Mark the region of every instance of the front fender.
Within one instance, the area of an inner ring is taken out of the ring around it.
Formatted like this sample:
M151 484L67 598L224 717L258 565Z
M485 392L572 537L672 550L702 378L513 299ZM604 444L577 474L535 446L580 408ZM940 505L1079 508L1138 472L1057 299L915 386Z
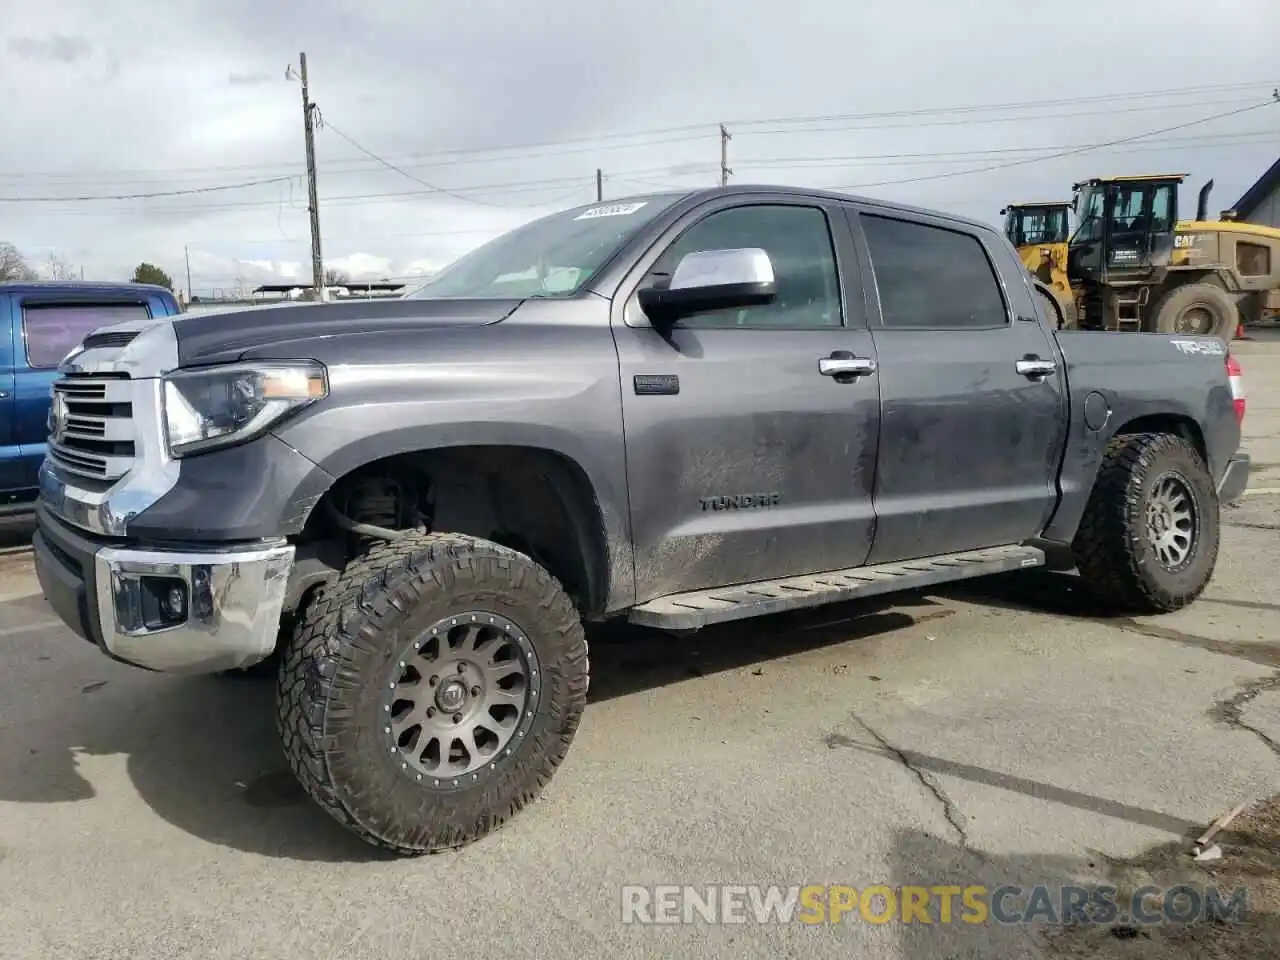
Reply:
M334 481L372 462L399 455L475 446L524 448L552 453L577 467L591 489L607 543L610 569L606 603L610 610L635 602L617 355L609 328L577 327L565 338L554 329L512 328L490 339L492 351L449 351L444 358L417 362L330 364L330 398L280 427L275 434Z

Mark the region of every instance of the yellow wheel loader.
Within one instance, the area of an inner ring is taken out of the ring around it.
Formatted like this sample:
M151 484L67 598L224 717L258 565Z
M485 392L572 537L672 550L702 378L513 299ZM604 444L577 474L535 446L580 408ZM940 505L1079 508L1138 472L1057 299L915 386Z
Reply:
M1004 231L1017 250L1022 262L1038 281L1050 287L1057 296L1056 304L1070 313L1064 326L1075 326L1075 300L1067 271L1070 203L1066 201L1012 203L1001 210L1004 221Z
M1205 219L1212 179L1200 190L1195 220L1178 221L1178 188L1187 174L1162 174L1089 179L1073 185L1073 209L1078 225L1067 241L1066 274L1071 293L1065 296L1060 286L1037 278L1037 287L1062 328L1215 335L1224 340L1233 339L1242 323L1280 314L1280 230L1236 221L1230 210L1214 221Z

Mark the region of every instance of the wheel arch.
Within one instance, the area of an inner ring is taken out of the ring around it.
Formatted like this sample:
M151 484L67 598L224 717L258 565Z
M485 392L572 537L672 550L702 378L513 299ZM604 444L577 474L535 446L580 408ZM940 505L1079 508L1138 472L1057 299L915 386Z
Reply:
M300 520L296 536L300 557L322 559L308 569L300 561L298 583L291 584L290 597L297 603L310 586L322 581L338 564L333 544L347 536L331 519L331 511L359 482L386 476L428 496L429 529L487 539L529 555L560 580L587 619L601 618L616 602L617 591L634 590L626 544L618 529L625 517L610 517L608 504L591 473L571 454L551 446L529 443L475 442L444 444L350 459Z
M1158 433L1175 435L1187 440L1194 448L1209 470L1211 462L1206 440L1199 424L1189 415L1171 412L1164 413L1140 415L1125 421L1107 438L1107 442L1117 436L1145 433Z
M1076 450L1082 461L1068 474L1065 470L1060 479L1060 497L1058 506L1050 518L1041 538L1046 544L1064 546L1074 539L1085 512L1087 503L1098 481L1106 450L1115 437L1147 433L1166 434L1183 438L1196 450L1212 476L1214 468L1206 437L1199 423L1187 412L1163 411L1155 413L1136 413L1088 436L1086 455L1079 447L1068 447Z

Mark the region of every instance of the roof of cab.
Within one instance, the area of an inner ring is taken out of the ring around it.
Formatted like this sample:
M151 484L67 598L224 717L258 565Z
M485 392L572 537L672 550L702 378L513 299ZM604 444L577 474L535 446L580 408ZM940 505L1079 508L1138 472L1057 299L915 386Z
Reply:
M1163 173L1159 174L1133 175L1091 177L1074 184L1073 188L1088 184L1101 184L1131 182L1160 181L1172 181L1181 182L1187 178L1190 174L1180 173Z
M1040 208L1072 207L1072 203L1068 200L1056 200L1052 201L1030 202L1016 202L1007 204L1004 210L1013 209Z
M855 202L867 206L879 207L886 211L895 210L920 214L961 224L990 233L997 232L990 223L933 208L914 206L890 200L815 188L764 184L736 184L723 187L710 187L688 191L679 202L691 205L719 196L732 195L752 196L766 194L833 201ZM675 191L657 191L647 194L638 194L618 198L612 202L622 202L647 196L671 196Z
M113 293L126 292L144 294L152 294L176 300L174 293L166 287L152 284L110 281L59 281L35 280L33 281L0 281L0 292L21 292L28 291L44 293L55 293L62 290L74 294Z

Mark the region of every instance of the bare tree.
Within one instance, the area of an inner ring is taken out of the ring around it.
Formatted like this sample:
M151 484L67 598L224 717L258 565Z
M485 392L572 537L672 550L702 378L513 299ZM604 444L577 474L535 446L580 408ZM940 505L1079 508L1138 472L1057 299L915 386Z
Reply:
M27 281L36 279L37 274L30 266L23 255L12 243L0 241L0 282Z
M350 282L350 278L344 271L331 268L324 271L324 284L327 286L337 286L346 284Z
M49 255L49 279L56 281L67 281L75 279L77 275L70 263L60 256L51 252Z

